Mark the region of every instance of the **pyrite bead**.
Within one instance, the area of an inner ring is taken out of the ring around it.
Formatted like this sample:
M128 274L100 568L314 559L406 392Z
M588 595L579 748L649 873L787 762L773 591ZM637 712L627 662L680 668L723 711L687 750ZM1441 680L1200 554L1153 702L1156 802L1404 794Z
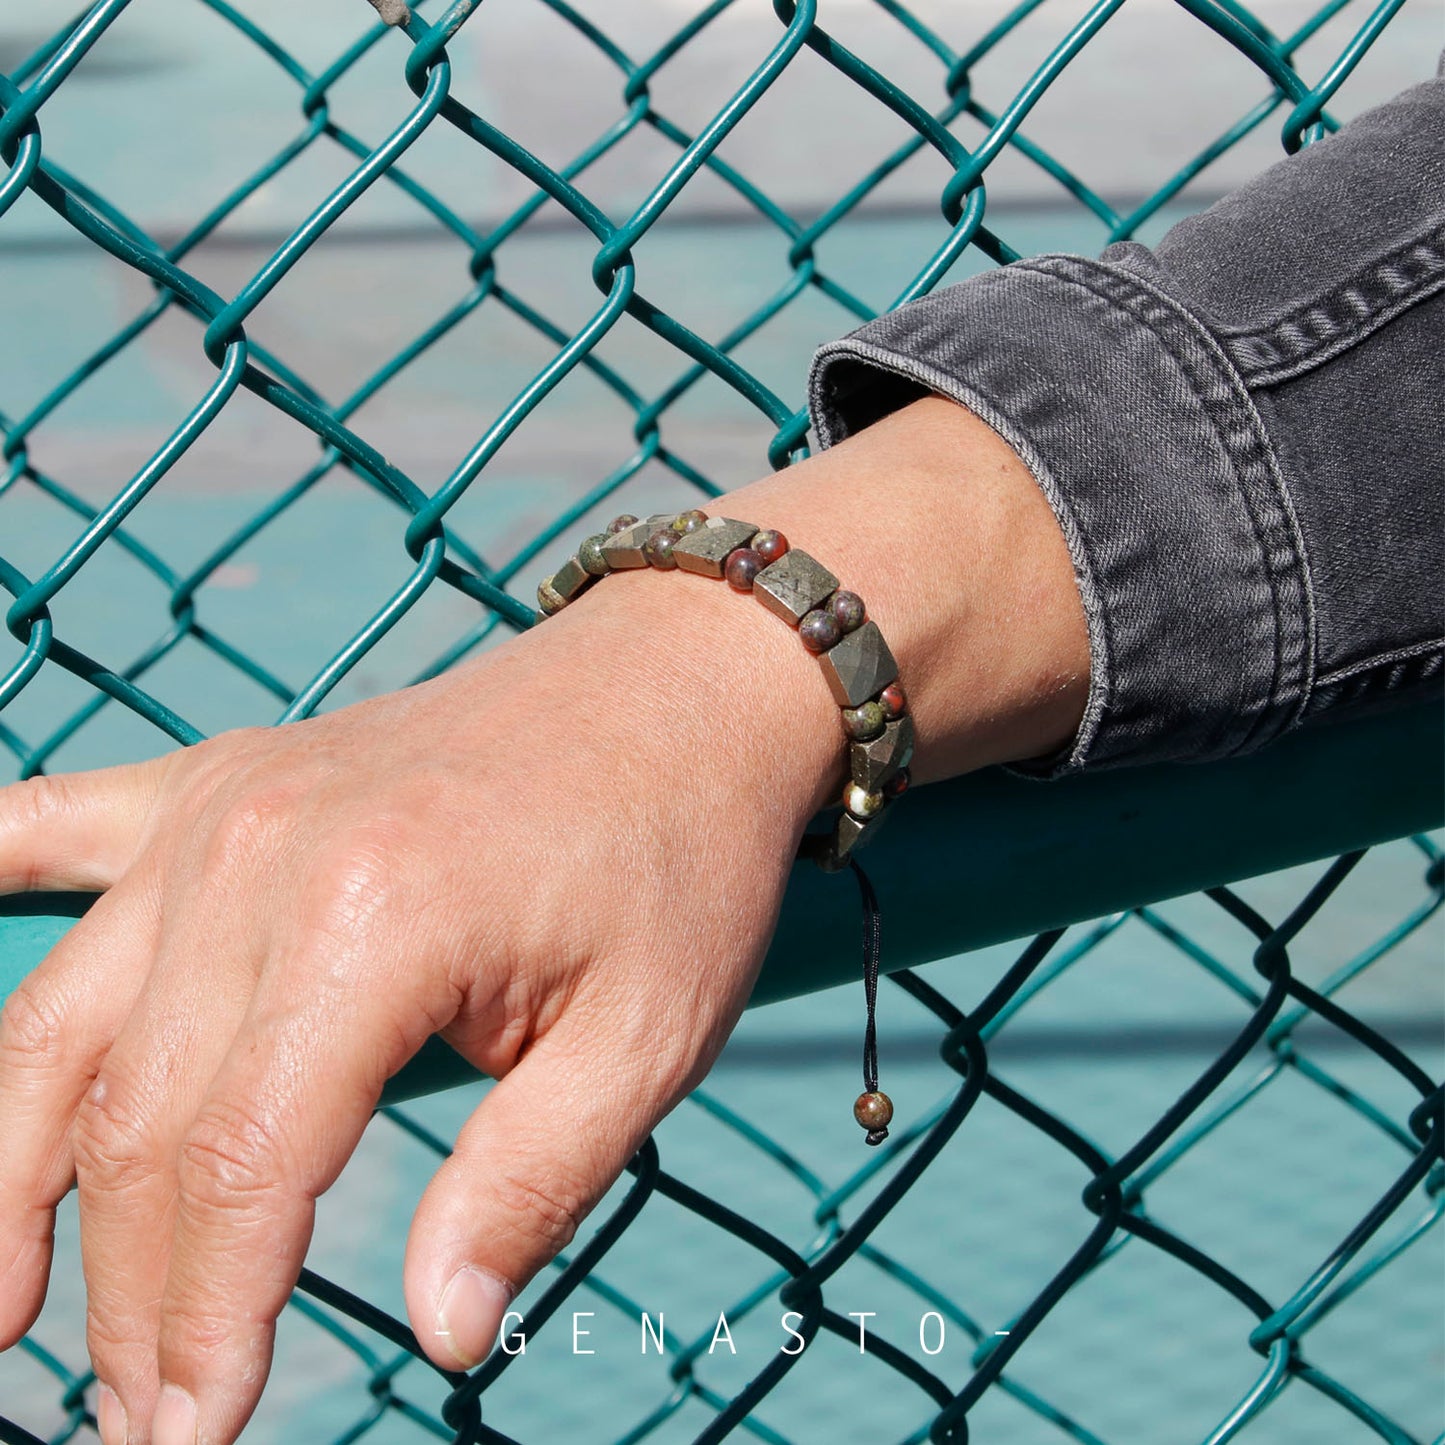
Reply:
M629 514L621 514L610 522L605 530L609 534L615 534L623 530L627 527L635 525L639 520L636 516Z
M646 542L665 523L649 520L635 522L608 536L602 548L603 555L612 570L633 569L649 566L648 560L643 550Z
M766 529L757 533L751 544L767 565L775 562L789 551L789 544L784 534L774 529Z
M893 1105L888 1096L882 1092L872 1091L861 1094L855 1102L854 1109L855 1120L863 1128L869 1131L886 1130L893 1117Z
M896 720L904 715L907 710L906 697L900 685L895 681L880 691L878 699L890 721Z
M716 579L723 577L726 559L734 550L748 546L757 529L750 524L726 518L709 518L705 524L692 532L679 537L673 554L681 570Z
M809 612L801 619L798 629L799 635L806 649L815 654L825 652L839 641L840 631L832 612L822 607Z
M707 523L708 517L706 513L697 509L689 509L678 514L672 524L673 530L680 535L686 535L696 531Z
M610 566L602 552L602 544L606 541L609 534L604 533L590 536L584 540L578 548L577 559L584 569L591 575L597 577L605 576L610 570Z
M754 579L753 594L764 607L795 628L807 613L821 606L837 587L839 579L801 550L791 550L776 561L768 564ZM859 702L871 695L875 689L857 698L840 701ZM826 676L829 652L823 655ZM753 538L755 550L758 538Z
M881 791L871 792L850 781L845 788L843 796L843 803L848 812L859 819L866 820L875 816L882 810L887 800Z
M575 556L567 560L549 580L551 588L568 603L573 602L583 591L595 584L596 579L585 571Z
M842 634L853 632L866 621L866 608L860 596L845 589L840 589L834 593L831 602L832 613Z
M843 725L849 737L857 741L867 741L882 735L888 720L880 704L868 701L855 708L846 708L842 710Z
M870 791L875 791L896 773L910 764L915 748L915 731L912 719L906 716L887 723L882 733L875 739L852 742L849 748L850 770L853 781Z
M672 570L678 566L673 554L673 549L680 535L669 527L660 529L652 533L643 545L643 553L649 565L660 570Z
M876 697L880 690L898 678L898 667L876 623L869 620L853 632L844 636L839 643L821 658L825 678L839 707L857 707L865 701Z
M725 576L728 583L733 589L742 592L751 591L754 579L766 564L761 556L750 547L739 547L729 554L725 563Z

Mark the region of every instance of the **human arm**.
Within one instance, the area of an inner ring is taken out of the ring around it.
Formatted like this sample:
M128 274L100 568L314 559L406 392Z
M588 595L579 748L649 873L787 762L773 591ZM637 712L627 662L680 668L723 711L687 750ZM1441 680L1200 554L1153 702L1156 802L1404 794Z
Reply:
M769 935L798 829L842 778L837 713L814 663L776 620L703 579L639 573L612 579L542 629L437 683L274 734L238 734L149 768L10 791L0 805L0 870L6 886L114 886L7 1012L0 1081L4 1339L24 1329L48 1261L48 1209L78 1165L94 1360L142 1430L162 1375L196 1394L209 1440L231 1436L260 1388L274 1317L305 1246L312 1200L348 1154L383 1077L434 1027L501 1081L467 1127L416 1218L407 1267L408 1302L422 1343L448 1364L473 1359L488 1329L439 1338L438 1300L458 1263L520 1282L555 1250L651 1124L706 1066L737 1014ZM803 466L718 501L713 509L777 526L864 594L899 657L920 730L919 777L1069 748L1084 691L1083 621L1064 538L1027 469L966 413L925 397ZM708 939L708 952L678 951L678 939ZM1164 713L1145 736L1172 735Z
M779 619L707 578L640 571L610 578L564 613L463 669L419 687L282 730L233 733L149 765L27 784L0 792L0 890L77 887L109 890L7 1004L0 1040L0 1343L17 1338L38 1309L49 1264L52 1207L78 1176L93 1364L141 1439L165 1380L197 1401L203 1441L232 1439L260 1392L277 1314L301 1264L316 1198L352 1151L385 1079L435 1030L498 1082L427 1193L413 1225L406 1268L407 1305L422 1345L448 1367L476 1362L493 1336L502 1300L441 1336L440 1300L457 1268L474 1291L496 1276L518 1288L559 1249L658 1119L702 1076L740 1012L770 937L802 826L842 789L844 748L838 713L817 663ZM1034 482L994 434L952 403L927 399L844 446L718 500L712 509L774 523L861 592L899 657L920 737L915 772L926 779L1060 745L1071 734L1087 681L1087 653L1066 548ZM918 588L922 559L942 581Z

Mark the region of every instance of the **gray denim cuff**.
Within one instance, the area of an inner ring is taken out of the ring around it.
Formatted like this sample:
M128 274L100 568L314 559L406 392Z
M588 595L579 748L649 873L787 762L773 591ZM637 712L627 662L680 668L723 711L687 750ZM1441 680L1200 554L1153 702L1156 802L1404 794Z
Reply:
M1138 274L1105 260L1049 256L1001 269L902 307L816 353L810 378L810 413L825 448L924 393L940 393L969 407L1008 441L1036 477L1067 538L1087 619L1091 652L1091 686L1083 722L1070 749L1023 770L1054 777L1088 768L1175 759L1203 760L1252 751L1296 723L1311 690L1313 667L1311 601L1298 524L1259 415L1229 359L1197 319Z

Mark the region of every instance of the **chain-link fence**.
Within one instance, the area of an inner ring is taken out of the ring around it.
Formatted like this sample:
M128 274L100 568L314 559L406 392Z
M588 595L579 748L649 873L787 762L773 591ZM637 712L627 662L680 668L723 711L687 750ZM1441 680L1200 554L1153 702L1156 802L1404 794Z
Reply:
M672 509L802 453L801 366L811 346L890 306L1017 255L1146 234L1230 176L1234 156L1292 151L1335 128L1330 108L1403 3L1280 5L1276 29L1234 0L1026 0L1011 9L865 3L637 7L589 14L557 0L378 6L397 25L366 24L362 0L301 7L213 0L101 0L74 21L0 51L0 317L0 584L12 597L0 667L0 738L22 774L115 761L241 723L282 720L437 671L531 623L536 577L614 512ZM398 1317L391 1268L348 1276L380 1305L308 1273L290 1316L304 1389L259 1426L288 1439L787 1440L1079 1441L1428 1439L1445 1425L1393 1378L1438 1375L1438 1290L1412 1265L1442 1210L1441 1092L1407 1050L1436 1052L1436 1013L1383 1032L1341 1001L1411 949L1442 898L1440 854L1422 840L1383 851L1386 872L1361 891L1353 854L1268 906L1217 888L1185 920L1151 907L1033 942L963 1009L916 976L898 975L960 1083L863 1167L842 1178L812 1163L772 1108L705 1091L683 1110L734 1171L717 1180L673 1126L687 1171L650 1145L571 1255L521 1300L527 1352L499 1353L470 1377L436 1378ZM1238 1007L1085 1127L1078 1089L1025 1095L989 1066L1042 1008L1129 937L1182 962ZM0 1440L68 1439L94 1421L75 1332L25 1341L0 1378ZM1254 1201L1241 1227L1268 1240L1264 1264L1172 1193L1248 1119L1263 1119L1237 1183ZM591 1411L569 1400L548 1340L576 1340L577 1312L629 1322L628 1358ZM986 1272L967 1243L973 1212L1027 1241L1014 1288L972 1298ZM651 1357L630 1332L652 1314L659 1239L672 1288L689 1276L689 1330L659 1324ZM909 1303L858 1345L864 1267ZM1337 957L1315 914L1343 904L1378 935ZM434 1156L447 1132L420 1107L376 1127ZM1331 1339L1384 1288L1387 1347ZM1308 1116L1319 1177L1270 1167ZM323 1379L316 1339L354 1366L312 1414ZM1270 1101L1301 1083L1328 1108L1269 1116ZM1121 170L1111 118L1152 140ZM1159 1265L1134 1294L1106 1292L1144 1256ZM906 1224L929 1199L949 1206L921 1240ZM1019 1213L1031 1197L1060 1201L1046 1228ZM533 57L521 70L489 61L492 43ZM173 86L163 73L169 40L190 60ZM71 170L59 133L95 166ZM1028 1138L1053 1162L1018 1165ZM720 1351L718 1311L739 1338ZM1120 1411L1133 1387L1155 1403Z

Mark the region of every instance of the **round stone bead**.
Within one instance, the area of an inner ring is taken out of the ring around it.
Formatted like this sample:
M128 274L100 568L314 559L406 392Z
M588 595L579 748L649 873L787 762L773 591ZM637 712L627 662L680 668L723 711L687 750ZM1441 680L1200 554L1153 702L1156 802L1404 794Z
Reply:
M751 542L751 548L758 553L766 565L775 562L789 551L789 543L782 533L772 529L766 529L757 533Z
M728 584L737 591L746 592L751 590L756 577L766 564L761 556L749 546L733 550L725 559L724 572Z
M903 716L907 710L906 697L900 685L895 682L890 684L879 693L878 700L889 720L893 721Z
M869 1131L886 1130L893 1117L893 1105L888 1096L882 1092L872 1091L861 1094L855 1102L854 1109L855 1120L863 1128Z
M858 819L863 820L876 816L882 809L887 801L882 791L870 792L856 783L850 782L844 790L843 803L848 812Z
M866 608L861 598L856 593L840 588L833 594L829 604L841 633L849 633L861 626L866 619Z
M669 527L653 532L643 545L642 551L650 566L660 570L674 570L678 564L673 555L673 549L680 536Z
M882 785L882 790L886 799L891 800L899 796L907 790L911 784L911 774L906 767L897 772Z
M609 523L606 530L608 534L615 534L630 526L635 525L639 519L631 514L621 514Z
M869 700L856 708L842 710L843 725L849 737L856 741L869 741L881 735L887 723L887 718L880 704Z
M672 523L673 530L680 535L686 535L696 531L705 525L708 519L707 514L703 511L696 509L692 509L681 512Z
M798 632L805 647L814 654L826 652L840 640L841 633L833 614L824 608L818 608L806 613L799 623Z
M577 559L585 571L590 575L598 577L605 576L610 570L610 566L602 552L602 545L607 539L608 533L587 537L578 548Z

